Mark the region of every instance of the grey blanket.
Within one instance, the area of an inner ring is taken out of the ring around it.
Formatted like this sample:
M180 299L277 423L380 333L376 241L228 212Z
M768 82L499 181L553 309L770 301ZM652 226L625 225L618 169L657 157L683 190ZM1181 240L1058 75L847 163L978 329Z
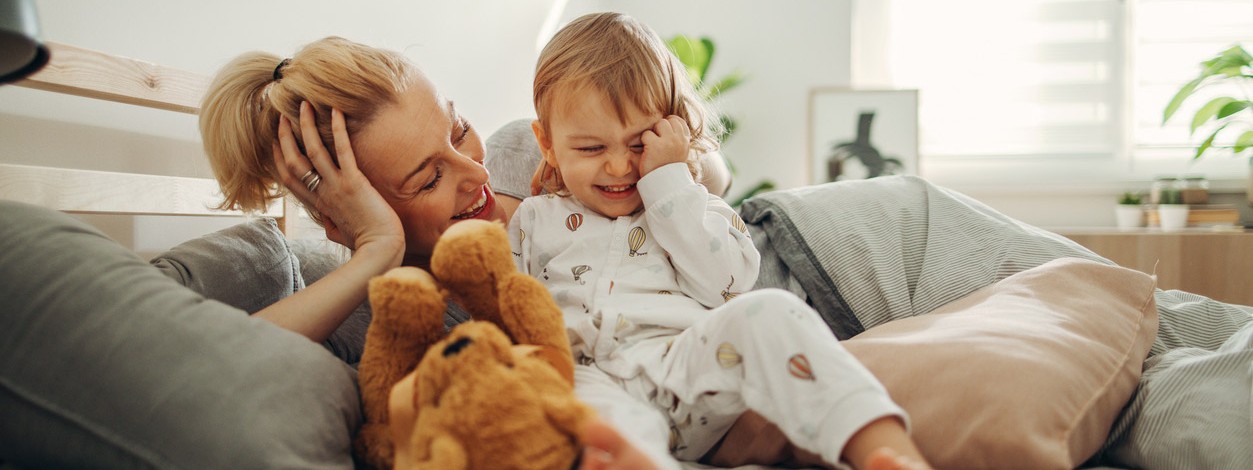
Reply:
M1063 237L1006 216L966 196L933 185L919 178L906 176L827 184L768 193L746 201L741 210L763 250L763 282L800 289L841 340L891 320L922 314L1011 275L1063 256L1111 262ZM1253 468L1253 346L1248 338L1253 330L1253 308L1227 304L1182 291L1156 291L1160 327L1138 391L1114 429L1098 463L1143 468ZM1235 407L1219 414L1210 407L1217 402Z

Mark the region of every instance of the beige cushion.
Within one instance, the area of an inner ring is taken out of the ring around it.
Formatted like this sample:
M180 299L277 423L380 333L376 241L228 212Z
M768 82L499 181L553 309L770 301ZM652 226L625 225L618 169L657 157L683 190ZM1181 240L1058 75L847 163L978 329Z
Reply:
M1157 330L1153 277L1133 270L1076 259L1060 259L1007 278L925 315L896 321L869 330L842 343L882 381L892 396L910 415L913 436L925 456L938 468L1075 468L1099 450L1117 415L1135 390L1145 358Z

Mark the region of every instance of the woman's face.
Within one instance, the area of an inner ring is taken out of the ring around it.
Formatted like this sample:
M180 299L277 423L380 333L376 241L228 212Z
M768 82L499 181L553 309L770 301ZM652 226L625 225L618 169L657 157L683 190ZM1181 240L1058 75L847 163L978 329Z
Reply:
M353 146L361 171L397 213L405 230L407 254L425 258L432 252L436 239L452 224L466 219L506 220L488 184L488 174L483 165L484 147L480 137L449 101L439 95L429 80L421 76L400 96L399 103L384 107L353 139Z

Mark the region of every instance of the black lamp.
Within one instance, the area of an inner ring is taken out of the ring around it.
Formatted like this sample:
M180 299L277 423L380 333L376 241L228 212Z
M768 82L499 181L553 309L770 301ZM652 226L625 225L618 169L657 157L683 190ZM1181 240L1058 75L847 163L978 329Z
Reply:
M0 84L16 81L26 77L39 70L48 62L50 55L48 49L40 40L37 14L32 0L0 0Z

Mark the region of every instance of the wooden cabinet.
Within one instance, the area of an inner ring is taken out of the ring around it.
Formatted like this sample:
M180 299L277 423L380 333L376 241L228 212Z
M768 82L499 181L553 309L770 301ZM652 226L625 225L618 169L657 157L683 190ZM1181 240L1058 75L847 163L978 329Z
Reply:
M1158 286L1163 289L1177 289L1202 295L1221 301L1244 305L1253 305L1253 231L1218 232L1207 229L1190 229L1180 232L1165 232L1155 229L1141 229L1133 231L1120 231L1113 229L1052 229L1120 265L1158 276Z

